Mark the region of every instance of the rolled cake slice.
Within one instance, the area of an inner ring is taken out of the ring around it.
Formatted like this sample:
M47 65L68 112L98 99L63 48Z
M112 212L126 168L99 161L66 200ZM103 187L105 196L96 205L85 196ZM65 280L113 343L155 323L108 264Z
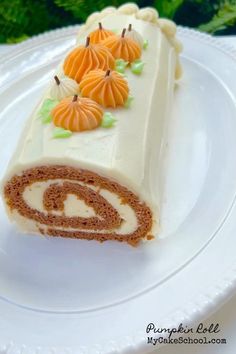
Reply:
M15 153L10 162L4 178L2 192L8 214L24 232L100 241L115 240L135 245L142 239L151 239L159 224L159 212L161 187L162 157L165 129L170 114L175 78L180 76L180 70L178 56L181 46L175 38L176 27L172 22L159 19L156 10L148 8L139 10L135 4L127 4L118 9L108 8L99 13L92 14L80 29L77 46L69 52L60 65L56 73L55 82L47 91L26 125Z

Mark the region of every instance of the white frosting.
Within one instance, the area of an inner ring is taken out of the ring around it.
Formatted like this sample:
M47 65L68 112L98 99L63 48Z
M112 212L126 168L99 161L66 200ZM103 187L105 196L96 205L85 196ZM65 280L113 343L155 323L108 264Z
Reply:
M73 217L78 217L78 216L86 218L92 217L97 215L96 214L93 208L89 207L83 200L78 199L75 195L71 194L70 193L67 197L66 201L64 203L64 213L66 216Z
M136 31L136 30L132 28L131 30L127 30L126 33L126 37L128 37L132 39L139 44L140 47L143 48L143 44L144 42L143 38L140 34L140 33Z
M118 8L112 7L108 7L100 12L96 12L90 15L87 20L85 25L81 26L78 32L77 42L80 43L81 36L84 37L85 33L89 34L88 33L90 26L96 24L95 29L99 21L103 21L104 17L110 14L123 14L129 16L131 20L132 17L147 22L151 23L159 27L164 35L166 36L170 43L174 48L178 55L182 50L182 44L175 38L177 29L176 24L172 21L168 19L163 18L159 18L159 15L156 9L149 7L144 8L140 9L135 3L126 3ZM176 79L179 79L182 73L181 63L178 59L178 67L176 70ZM116 29L115 22L111 29ZM117 24L117 28L119 28L119 24Z
M74 94L78 94L79 88L79 86L75 80L65 77L61 78L59 78L60 84L58 84L53 78L53 82L51 87L50 94L52 98L57 100L61 100L66 97L76 95Z
M158 23L160 27L163 32L168 37L174 37L176 34L177 29L176 24L172 21L168 19L161 19L161 17L158 21Z
M140 76L134 75L128 68L126 71L127 79L129 83L130 91L134 98L131 107L127 109L123 108L111 110L117 120L115 126L109 129L101 128L81 133L73 133L71 137L66 139L52 139L52 132L54 128L52 124L43 125L38 117L39 106L27 122L18 146L6 173L5 180L27 168L43 165L58 164L73 166L87 169L113 179L135 193L151 207L155 216L157 216L160 200L162 159L163 139L171 108L177 57L175 50L159 27L145 21L129 16L113 12L103 18L103 24L105 28L115 28L122 29L131 23L134 27L149 43L148 49L142 52L142 60L146 63L143 72ZM132 210L120 209L121 213L128 218L127 224L124 223L125 230L131 230L136 225L132 215ZM97 21L87 25L79 41L84 42L84 38L97 26ZM17 218L17 222L22 219L15 211L12 216ZM73 207L65 206L69 214ZM26 199L30 204L36 197ZM82 212L90 213L82 207ZM47 92L44 97L51 97ZM74 205L75 199L69 201ZM111 196L105 195L111 201ZM116 208L122 207L116 203ZM26 228L28 224L24 220Z
M157 10L153 8L146 7L146 8L141 9L137 12L136 17L137 18L141 20L150 22L155 23L157 23L157 20L159 16Z
M47 188L51 185L57 183L61 184L64 181L58 180L49 180L45 182L36 182L29 186L24 189L23 197L26 202L30 207L46 214L48 214L43 205L43 195ZM62 215L63 213L67 216L71 217L74 216L87 217L96 216L95 211L90 207L86 205L84 201L78 199L75 195L69 194L64 204L64 212L52 210L51 213L57 215Z
M105 198L118 212L123 221L120 227L115 230L118 234L123 234L130 233L136 230L138 225L136 216L132 208L128 204L123 204L117 195L109 191L103 189L99 189L99 194ZM26 188L23 194L23 198L30 207L35 209L46 214L49 213L45 209L43 205L43 195L47 188L51 185L56 183L61 184L66 180L55 179L57 180L49 180L45 182L36 182ZM66 199L64 203L64 211L57 211L53 210L49 212L55 215L64 215L70 217L78 216L83 217L90 217L97 216L93 208L89 207L84 201L79 199L73 194L69 194ZM43 227L43 225L39 225L39 223L32 221L31 224L31 229L33 224L35 224L35 229L38 230L38 226ZM94 190L98 191L98 189L92 186L86 185L87 187ZM114 230L104 230L101 232L107 233ZM62 230L74 230L71 228L62 228ZM81 183L77 183L81 185L85 185L86 184ZM26 218L21 219L22 222Z
M183 73L182 67L180 63L179 58L177 58L176 68L175 72L175 76L176 80L178 80L182 77L182 73Z
M182 53L183 47L183 46L181 42L177 39L175 37L171 38L172 37L168 38L168 39L170 43L175 49L178 55L181 51Z
M127 3L123 5L122 5L118 8L118 12L123 14L130 15L137 13L139 11L139 7L134 3Z
M87 19L86 24L86 26L90 26L88 25L95 23L93 22L98 21L102 18L100 17L103 17L101 13L99 12L94 12L94 13L90 15Z
M106 15L112 13L116 11L116 8L111 6L105 8L100 12L104 15L105 14Z

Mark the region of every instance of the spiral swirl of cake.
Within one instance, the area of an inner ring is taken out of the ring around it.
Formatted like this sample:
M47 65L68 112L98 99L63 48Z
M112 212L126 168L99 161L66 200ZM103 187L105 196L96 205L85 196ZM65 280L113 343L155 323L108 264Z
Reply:
M79 132L87 130L91 130L96 128L100 125L103 115L103 111L101 107L97 103L92 100L88 98L81 98L76 95L73 97L69 97L65 98L53 109L51 113L53 118L53 122L55 126L68 130L75 132Z
M137 5L128 3L118 8L110 7L92 14L80 29L78 38L79 46L69 53L65 61L56 70L59 80L65 77L62 72L63 65L68 77L75 80L74 89L78 87L89 73L95 70L103 70L101 86L105 87L104 80L113 81L103 75L113 77L114 65L117 71L124 72L128 63L133 62L126 71L135 103L130 109L105 109L89 97L79 97L71 95L58 103L59 98L71 89L71 85L63 85L63 93L55 80L53 91L46 90L41 101L29 118L1 182L4 204L11 220L24 232L60 237L102 241L113 240L136 245L142 240L150 240L159 230L160 218L162 214L162 197L163 177L161 172L164 167L160 154L166 141L165 130L168 125L176 78L182 74L178 56L182 48L176 37L176 26L168 20L159 19L156 11L152 9L139 9ZM87 43L82 47L81 42L96 28L100 21L106 29L116 28L121 31L130 24L140 33L145 41L142 60L138 61L142 48L123 32L122 37L113 35L103 40L108 45ZM95 84L90 79L82 89L83 93ZM72 134L71 130L78 131L94 128L99 125L99 129ZM132 75L140 73L145 60L147 68L142 76ZM129 95L124 107L128 107L133 97ZM111 248L119 251L119 245L110 244ZM116 61L110 50L118 57ZM112 105L117 103L115 97ZM95 89L95 97L99 94Z
M132 245L137 245L141 239L151 239L150 233L152 226L152 213L148 206L143 202L132 192L125 187L115 181L88 170L62 165L49 165L45 166L39 166L27 169L20 175L16 175L11 178L5 186L4 193L8 207L11 211L16 213L26 221L35 222L38 232L52 236L59 237L74 238L103 241L112 240L116 240L122 242L126 242ZM89 215L80 215L68 213L65 206L68 198L72 195L83 202L86 207L94 211ZM27 201L27 195L34 193L36 188L40 207L30 205ZM131 227L127 225L126 212L132 213L136 223Z
M90 39L88 36L87 38L85 46L81 45L77 47L69 53L64 62L63 68L65 75L75 80L79 83L85 74L91 70L95 69L99 69L106 70L111 68L112 70L115 66L115 60L108 48L98 44L90 44Z
M98 44L102 42L105 39L109 37L114 35L115 34L111 31L104 28L103 27L101 22L99 22L99 25L97 29L93 31L89 34L90 39L90 43L93 44Z
M114 108L118 106L124 106L129 94L129 89L127 81L124 77L115 71L109 71L111 70L104 71L99 69L91 71L86 75L84 77L80 83L80 87L81 93L83 97L88 97L100 104L104 107L110 107Z
M125 36L126 29L123 29L121 36L117 35L116 35L109 37L106 39L102 41L102 46L103 45L108 48L115 59L122 59L130 63L140 58L141 54L141 49L138 43L137 43L132 39L128 37Z

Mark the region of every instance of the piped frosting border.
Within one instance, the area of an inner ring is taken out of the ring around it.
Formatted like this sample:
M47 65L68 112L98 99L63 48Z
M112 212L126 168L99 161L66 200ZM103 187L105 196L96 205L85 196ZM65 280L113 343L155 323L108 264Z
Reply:
M99 22L108 15L118 13L131 16L133 15L135 18L144 21L149 22L156 26L160 28L162 32L166 37L175 50L177 55L177 59L175 75L176 80L180 79L182 75L182 68L180 63L179 56L183 49L182 43L176 38L177 27L175 23L168 19L163 18L159 18L158 11L154 8L150 7L140 8L134 3L127 3L117 8L111 6L105 8L101 11L92 13L87 19L85 24L81 26L78 32L77 38L81 37L89 28L94 22Z

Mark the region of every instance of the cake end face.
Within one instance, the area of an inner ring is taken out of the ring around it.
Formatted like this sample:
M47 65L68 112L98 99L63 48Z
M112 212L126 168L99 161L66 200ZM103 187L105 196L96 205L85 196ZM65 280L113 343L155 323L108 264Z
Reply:
M91 15L79 31L77 45L69 51L58 67L52 78L52 83L27 122L15 153L8 166L2 192L5 205L10 218L25 232L60 237L104 241L113 240L137 246L141 241L153 239L159 226L159 210L161 206L162 185L161 181L166 131L170 115L175 82L181 75L179 55L182 49L176 37L176 25L168 20L160 19L156 10L151 8L140 9L134 4L125 4L117 9L110 7Z
M26 170L20 175L15 175L4 185L4 197L7 208L12 220L20 224L24 232L34 232L57 237L75 238L100 241L115 240L133 245L137 245L142 239L150 239L153 222L153 217L150 208L131 191L116 182L90 171L66 166L40 166Z

